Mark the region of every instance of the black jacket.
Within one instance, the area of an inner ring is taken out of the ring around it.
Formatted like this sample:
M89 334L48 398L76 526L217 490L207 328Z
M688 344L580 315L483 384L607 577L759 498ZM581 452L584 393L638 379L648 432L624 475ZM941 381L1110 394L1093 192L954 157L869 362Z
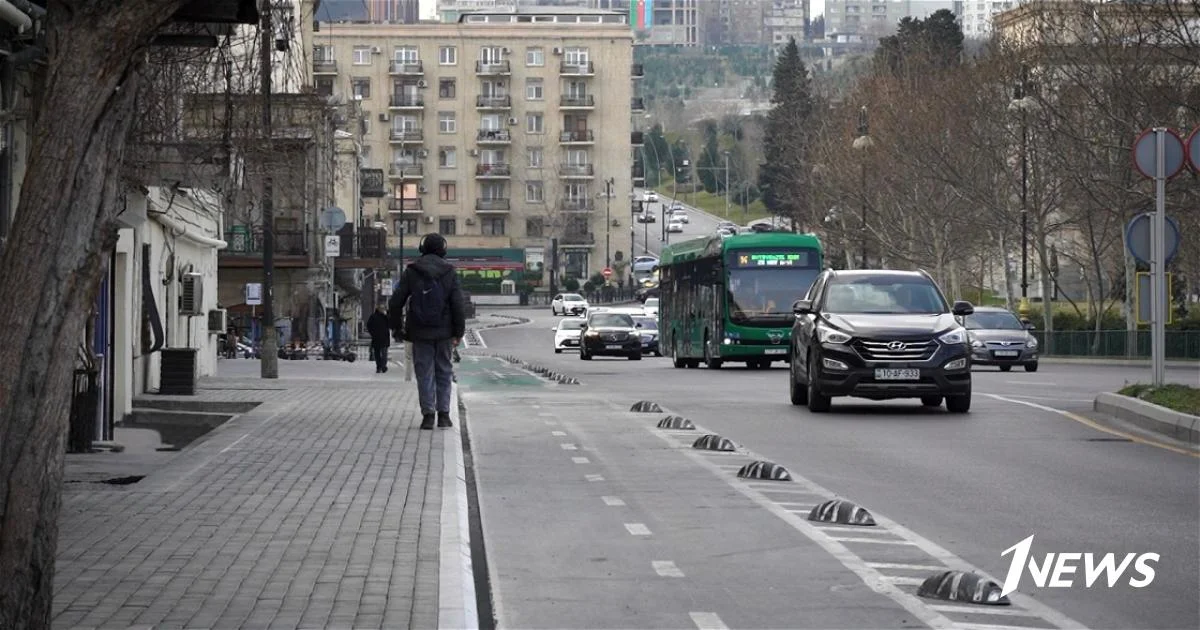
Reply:
M400 282L389 301L389 324L393 331L403 330L405 339L416 341L436 341L464 337L466 324L464 302L459 278L454 266L435 254L425 254L407 266L402 275ZM407 305L410 295L426 283L434 281L442 283L448 297L449 306L440 325L433 327L416 326L405 318L402 309Z
M376 310L368 319L366 323L366 327L374 344L388 344L390 337L390 329L388 316Z

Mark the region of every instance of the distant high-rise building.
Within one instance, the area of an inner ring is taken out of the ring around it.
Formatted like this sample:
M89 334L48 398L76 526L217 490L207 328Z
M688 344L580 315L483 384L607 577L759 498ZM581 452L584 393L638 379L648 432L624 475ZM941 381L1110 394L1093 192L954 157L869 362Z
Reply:
M387 22L413 24L418 22L420 18L420 0L365 0L367 11L367 20L374 22Z

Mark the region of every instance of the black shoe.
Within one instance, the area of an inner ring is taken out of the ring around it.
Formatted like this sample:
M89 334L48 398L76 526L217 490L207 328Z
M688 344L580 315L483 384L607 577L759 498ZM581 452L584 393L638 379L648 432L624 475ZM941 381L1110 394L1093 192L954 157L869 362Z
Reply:
M383 374L388 372L388 367L386 366L385 365L382 369Z
M449 428L453 426L450 416L448 412L439 412L437 416L437 426L440 428Z
M431 413L423 414L423 419L419 429L426 430L432 430L434 427L435 418L435 414Z

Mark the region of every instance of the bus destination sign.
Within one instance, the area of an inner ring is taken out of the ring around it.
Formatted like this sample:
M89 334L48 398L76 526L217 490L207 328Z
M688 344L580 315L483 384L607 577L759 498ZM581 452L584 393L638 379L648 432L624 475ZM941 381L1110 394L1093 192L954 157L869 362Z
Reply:
M809 252L792 250L780 252L760 251L746 251L736 252L732 255L734 266L741 268L780 267L811 267Z

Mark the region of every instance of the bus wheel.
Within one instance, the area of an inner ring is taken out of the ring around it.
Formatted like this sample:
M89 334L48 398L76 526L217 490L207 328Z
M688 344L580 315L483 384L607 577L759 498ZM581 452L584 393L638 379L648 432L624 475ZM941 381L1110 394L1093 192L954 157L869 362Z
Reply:
M720 369L723 363L721 359L713 358L711 355L711 351L709 339L706 333L704 341L704 363L708 369Z
M678 346L677 342L672 342L672 363L674 368L682 369L687 367L687 361L679 356Z

